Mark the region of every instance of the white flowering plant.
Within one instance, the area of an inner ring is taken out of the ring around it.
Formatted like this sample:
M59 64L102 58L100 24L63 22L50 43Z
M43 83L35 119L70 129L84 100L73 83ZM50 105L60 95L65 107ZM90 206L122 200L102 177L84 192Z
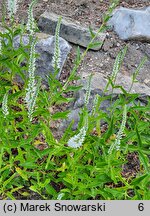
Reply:
M112 200L116 199L129 200L137 200L150 199L149 189L150 185L150 180L149 176L150 166L149 158L150 152L150 148L149 144L150 140L150 101L148 98L144 106L140 104L139 95L132 94L116 84L116 79L118 74L121 70L124 57L128 52L126 47L120 51L114 63L113 71L109 78L104 93L93 95L92 90L92 77L93 71L89 77L86 89L82 90L85 92L84 106L79 111L79 119L78 124L75 128L74 119L68 124L69 115L72 110L71 102L74 102L74 92L81 90L82 86L73 85L72 81L80 79L77 75L77 70L87 54L89 48L96 45L94 41L96 36L92 34L92 38L88 47L82 54L78 47L76 57L72 70L64 83L56 76L60 69L60 63L61 53L59 47L59 35L61 23L61 18L59 18L55 35L55 44L53 61L54 73L49 74L46 87L36 75L36 27L33 15L33 8L37 1L31 0L28 13L28 21L26 26L19 25L15 25L15 14L19 6L16 0L7 1L8 18L12 20L9 26L3 23L4 32L0 32L0 147L0 198L13 200L18 199L43 199L48 200L52 199L79 200ZM131 88L136 80L136 76L147 59L144 58L133 74ZM104 21L98 32L104 30L110 14L105 14ZM22 37L25 33L29 34L29 44L25 46L22 41ZM109 100L110 104L106 111L102 111L102 103ZM20 38L20 46L16 48L13 42L16 36ZM123 93L114 98L113 91L118 88ZM107 89L112 87L112 94L107 95ZM15 77L20 76L22 82L16 82ZM66 129L61 130L61 123L66 124ZM110 8L110 12L112 12L114 5Z

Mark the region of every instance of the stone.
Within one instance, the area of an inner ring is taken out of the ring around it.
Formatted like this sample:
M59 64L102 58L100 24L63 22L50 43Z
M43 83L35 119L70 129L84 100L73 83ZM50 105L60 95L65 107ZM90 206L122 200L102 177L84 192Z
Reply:
M98 89L100 92L104 92L105 87L107 83L107 79L105 78L103 74L99 73L94 73L93 78L92 76L91 87L91 91L92 89L95 93ZM137 82L135 83L134 83L132 88L130 92L131 93L136 93L145 96L149 96L150 98L150 87L149 87L143 83ZM128 92L132 83L132 77L118 73L116 80L116 85L120 85L121 86ZM86 85L88 78L89 74L87 74L86 72L82 74L82 77L83 89L86 89ZM115 94L122 94L122 91L119 89L114 89L113 92ZM110 86L105 94L109 95L112 94L112 90Z
M67 18L64 18L63 16L60 29L60 36L69 42L71 42L71 43L85 47L87 47L89 43L91 40L91 36L88 28L81 26L81 25L74 22ZM39 29L43 32L54 35L58 19L59 16L51 12L46 11L40 16L38 24ZM96 39L95 38L95 42L99 42L101 43L97 46L90 49L96 50L100 50L103 42L104 42L106 35L105 33L99 33ZM96 35L96 31L92 31L95 33Z
M59 127L59 131L61 131L61 132L65 131L65 130L72 121L73 121L73 123L72 130L76 130L78 126L78 123L80 119L79 112L80 114L81 110L82 109L79 108L71 110L71 112L69 114L67 119L64 119L61 123Z
M135 71L137 67L145 56L147 56L147 60L142 67L139 72L137 76L137 79L139 83L144 83L145 78L150 80L150 58L147 54L149 46L148 47L148 43L145 43L145 47L144 45L142 46L144 50L138 49L136 49L136 46L130 44L130 46L128 46L128 50L123 62L124 62L124 65L126 65L126 69L125 66L122 71L122 75L123 74L127 75L126 74L130 77L132 77L133 72ZM150 87L150 85L149 83L145 84L149 87ZM150 49L149 50L150 52ZM128 69L129 68L131 69Z
M148 7L144 9L138 9L140 10L131 9L120 7L120 8L115 10L111 18L108 22L108 25L112 27L122 40L136 40L150 42L150 6Z
M54 36L42 33L37 33L36 35L38 39L38 41L35 48L36 53L39 54L39 57L37 57L36 62L36 66L35 75L41 76L43 80L47 82L47 77L49 74L54 72L54 69L52 65L52 60L54 53L54 48L55 38ZM60 70L58 74L58 78L59 78L63 66L66 60L67 56L71 49L71 47L68 43L67 41L60 37L59 43L60 45L60 51L61 55L60 60ZM24 45L28 45L29 41L29 37L28 35L24 35L22 39ZM20 36L16 36L14 42L14 46L17 48L19 46L20 42Z
M109 50L109 49L113 47L113 41L107 40L106 39L103 45L103 47L102 47L105 52Z
M112 91L111 87L109 87L107 92L104 93L105 86L107 85L107 80L104 75L105 74L99 73L94 73L94 74L91 81L91 90L89 102L88 106L88 110L91 111L93 106L93 101L96 94L100 95L101 96L107 96L109 97L105 100L101 102L100 109L101 110L108 113L109 111L110 106L116 101L119 95L124 93L119 89L114 89L112 95ZM83 74L82 72L82 77L80 83L79 82L80 86L82 84L83 85L82 89L78 91L75 95L75 101L72 105L71 110L70 108L71 112L69 115L67 120L65 120L61 123L61 127L60 130L64 131L71 122L71 121L75 121L72 128L73 130L77 129L79 120L80 118L79 114L81 110L81 109L84 105L85 101L85 97L87 85L89 74L85 72ZM147 102L147 100L150 96L150 87L149 87L143 83L135 82L137 83L134 83L130 93L139 94L139 97L135 101L136 104L140 102L141 106L145 106ZM118 73L116 81L116 84L121 86L128 92L132 83L132 78L129 76ZM128 106L132 106L132 104L128 104ZM102 120L101 124L105 123Z

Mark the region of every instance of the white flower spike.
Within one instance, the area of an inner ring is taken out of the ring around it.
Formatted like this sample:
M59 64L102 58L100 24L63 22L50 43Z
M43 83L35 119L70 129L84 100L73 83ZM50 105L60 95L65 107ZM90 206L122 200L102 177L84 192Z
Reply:
M4 115L4 117L5 119L8 114L9 114L8 107L8 93L5 93L4 98L3 96L2 107L2 111Z
M11 17L14 16L16 13L18 8L18 4L17 0L7 0L7 6L8 14L9 18L13 18Z
M36 41L34 40L31 45L30 55L29 64L29 71L28 69L29 79L28 86L26 90L26 92L25 101L27 106L28 112L28 116L31 122L32 120L32 115L34 110L36 99L38 94L39 88L40 83L36 85L34 72L35 70L35 47Z
M27 29L30 33L30 35L34 35L34 34L36 27L35 21L33 15L33 8L37 1L38 0L32 0L32 1L29 6L28 15L27 26L26 24L27 28L26 26Z
M76 135L69 139L68 144L68 146L73 148L77 148L81 147L85 139L86 133L86 127L82 127L84 128L81 128L80 132Z
M127 115L127 106L126 105L124 106L123 117L120 129L119 130L115 141L111 146L108 152L110 154L111 154L114 148L118 151L120 148L120 141L122 137L123 132L125 128L126 121Z

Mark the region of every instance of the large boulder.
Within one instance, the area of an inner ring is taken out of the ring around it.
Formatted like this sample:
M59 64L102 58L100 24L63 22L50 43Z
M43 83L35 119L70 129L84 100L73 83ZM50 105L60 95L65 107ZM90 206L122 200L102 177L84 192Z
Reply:
M108 22L108 25L114 28L115 32L119 35L120 38L124 40L128 40L132 39L137 40L150 42L150 6L144 9L140 9L138 10L125 8L121 7L121 8L115 10L112 17Z
M36 34L36 35L38 39L35 49L36 53L39 54L39 57L37 57L36 62L36 66L35 75L41 76L43 80L47 81L47 77L49 74L54 72L54 69L52 65L52 61L54 54L55 37L54 36L42 33L41 33ZM60 70L58 75L58 79L61 73L62 68L66 60L67 56L71 49L71 46L69 45L67 41L60 37L59 39L60 51L61 55L60 56ZM28 35L24 35L22 38L23 43L24 45L28 45L29 41L29 37ZM17 48L20 44L20 36L16 36L14 42L14 46Z
M91 40L91 35L89 29L86 27L81 26L80 24L76 23L69 19L63 17L61 23L60 32L60 36L62 37L69 42L85 47L87 47ZM41 31L47 33L54 35L57 23L59 16L49 11L45 11L40 17L39 19L38 26ZM93 47L90 48L94 50L98 50L101 48L102 44L105 39L106 35L106 33L99 33L96 38L95 41L95 42L99 42L101 43L97 46ZM95 34L98 32L94 31L94 35Z

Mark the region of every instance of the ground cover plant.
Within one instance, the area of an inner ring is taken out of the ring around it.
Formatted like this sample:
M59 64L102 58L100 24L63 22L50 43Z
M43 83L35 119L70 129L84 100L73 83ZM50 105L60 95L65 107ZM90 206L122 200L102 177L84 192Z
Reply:
M40 78L35 76L36 60L35 46L37 40L35 34L37 29L33 16L33 10L36 0L31 1L28 14L28 21L26 26L15 24L15 14L17 10L17 1L11 0L6 6L9 19L9 24L5 25L5 13L2 21L3 33L1 30L0 37L0 109L0 195L1 199L40 199L66 199L73 200L77 199L82 200L94 199L113 200L113 199L134 200L150 199L150 167L149 162L150 148L149 144L150 140L150 101L147 97L147 103L143 107L138 99L139 94L132 94L116 84L116 78L121 68L124 56L127 55L127 47L120 51L116 59L112 70L112 74L109 78L103 96L95 95L92 111L87 110L90 96L92 74L90 75L85 96L85 104L80 113L80 120L76 131L72 130L73 121L70 123L60 139L55 138L50 127L53 121L66 119L70 110L62 112L56 112L54 108L70 102L75 98L65 97L66 93L77 91L82 87L69 84L74 80L80 79L76 73L79 66L91 46L98 45L94 42L96 35L90 30L92 39L88 47L81 56L78 48L74 66L66 82L62 83L56 78L59 71L59 60L60 56L59 47L59 30L61 23L61 17L58 21L55 36L55 51L53 61L55 71L54 74L50 73L48 78L48 89L40 87L42 82ZM104 21L98 32L103 31L106 27L105 25L109 17L117 2L113 1L109 13L104 16ZM101 103L109 98L112 102L106 113L99 108ZM136 76L146 60L144 57L133 75L131 88L136 80ZM28 33L30 39L28 45L24 46L22 42L22 38L24 33ZM123 92L114 101L113 96L113 91L117 88ZM20 37L20 46L16 49L13 42L18 34ZM23 84L19 84L14 80L17 74L23 79ZM110 86L112 89L112 95L106 95L107 91ZM25 76L25 71L29 73Z

